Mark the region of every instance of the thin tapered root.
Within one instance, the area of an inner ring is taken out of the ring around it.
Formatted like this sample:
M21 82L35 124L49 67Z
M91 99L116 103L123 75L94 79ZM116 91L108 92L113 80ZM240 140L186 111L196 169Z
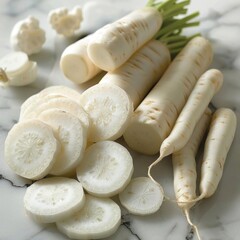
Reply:
M159 185L159 183L155 180L151 174L151 171L154 166L159 163L162 159L161 154L160 157L151 164L148 168L148 176L155 184Z
M197 236L198 240L201 240L200 234L197 226L194 224L193 223L190 218L189 210L185 208L184 211L185 216L187 220L187 221L189 224L194 230Z

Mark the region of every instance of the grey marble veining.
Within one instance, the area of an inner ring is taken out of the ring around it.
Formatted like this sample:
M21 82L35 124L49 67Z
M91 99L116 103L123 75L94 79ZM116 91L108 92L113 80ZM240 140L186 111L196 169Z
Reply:
M67 240L68 238L58 232L54 224L44 225L37 224L28 217L24 210L22 201L26 188L31 181L23 179L17 176L6 166L3 155L5 138L9 130L18 120L20 107L24 100L47 86L61 84L75 88L80 91L89 86L86 84L81 88L66 80L59 69L59 58L63 49L76 39L65 39L56 35L47 22L47 15L50 9L66 5L71 8L77 3L73 0L50 0L35 1L29 0L0 0L0 55L2 56L10 51L9 38L12 27L17 21L33 14L40 20L40 24L46 31L47 40L41 53L31 56L31 59L38 62L39 70L37 82L22 88L6 88L0 87L0 240L35 240L50 239ZM238 118L238 123L240 119L240 22L240 1L236 0L221 1L217 0L207 1L192 0L190 11L201 10L201 24L194 32L199 31L213 43L215 56L212 67L219 68L224 74L225 81L222 89L214 98L212 103L214 107L229 107L235 110ZM240 240L240 190L239 186L240 178L240 128L238 124L238 129L225 166L223 177L217 191L214 196L197 204L191 211L192 220L198 225L203 240ZM123 209L122 223L116 234L105 240L193 240L197 238L187 223L181 211L174 203L165 201L157 213L146 217L132 216ZM100 0L96 1L84 0L78 2L85 10L84 21L80 35L86 34L95 30L101 26L118 18L130 11L145 4L144 0L126 0L122 1ZM154 169L153 174L163 186L167 195L173 197L172 176L172 168L170 160L166 159L162 164ZM134 159L135 172L133 176L146 176L148 164L157 157L141 156L135 152L131 152ZM187 32L193 32L190 28Z

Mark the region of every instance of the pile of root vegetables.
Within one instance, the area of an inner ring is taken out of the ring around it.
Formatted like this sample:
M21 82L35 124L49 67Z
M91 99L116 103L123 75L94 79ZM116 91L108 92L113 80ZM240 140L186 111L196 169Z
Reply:
M222 86L223 76L219 70L209 68L213 58L213 51L210 41L200 36L185 37L181 33L183 28L197 25L199 22L188 22L199 14L195 13L181 19L174 17L179 14L185 14L188 1L179 2L171 0L161 2L149 1L147 7L133 12L121 19L100 29L91 35L67 47L61 57L60 66L65 76L72 81L79 84L89 80L101 71L108 71L99 83L87 89L81 94L72 89L62 86L49 87L26 100L21 107L19 122L10 131L5 142L5 160L15 173L25 178L36 180L27 190L24 199L24 205L28 214L37 221L46 223L55 222L59 230L74 239L95 239L107 237L116 231L121 221L121 212L119 206L110 198L118 195L121 204L132 214L145 215L154 213L159 210L164 197L168 199L159 183L151 176L151 169L165 157L171 155L173 164L175 201L183 211L189 224L195 229L199 240L200 236L198 229L192 222L189 215L189 210L196 202L213 195L222 177L224 164L234 136L237 122L235 114L231 109L223 108L215 110L208 108L212 99ZM160 154L159 158L148 167L148 176L132 179L134 168L132 158L127 149L115 141L122 136L130 148L140 153L148 155ZM204 142L200 181L200 187L196 185L197 174L196 165L196 158L201 142Z

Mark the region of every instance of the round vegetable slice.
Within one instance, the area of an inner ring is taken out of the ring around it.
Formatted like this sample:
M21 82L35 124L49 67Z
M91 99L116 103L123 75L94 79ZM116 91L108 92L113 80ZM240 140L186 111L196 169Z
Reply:
M115 195L122 191L130 181L133 171L133 161L131 156L127 149L121 145L115 142L111 141L105 141L92 144L86 151L83 159L77 168L77 176L79 180L87 191L93 195L97 196L106 197L110 197Z
M88 195L86 195L86 201L84 207L79 211L69 218L63 221L57 222L58 229L69 237L75 239L97 239L109 237L111 235L117 230L121 222L121 212L119 206L112 200L108 198L99 198Z
M85 197L82 186L77 180L63 177L53 177L49 178L43 179L34 183L28 188L24 197L24 206L28 214L34 219L39 222L47 223L59 221L67 218L82 208L85 202Z
M131 117L133 113L133 104L126 92L119 87L111 84L98 84L94 86L89 88L84 92L82 93L80 102L92 121L92 125L90 129L89 136L89 140L93 142L101 141L106 140L115 140L121 136L125 130Z
M139 177L131 180L131 181L124 191L119 194L119 198L122 205L131 213L137 215L147 215L152 214L159 210L159 209L162 204L164 196L162 188L158 185L153 182L150 178L146 177Z
M53 132L51 127L44 123L35 119L24 122L16 124L9 132L5 142L5 160L11 169L17 174L23 177L36 180L41 178L48 174L54 163L55 163L59 148L58 142L54 136Z
M19 72L21 72L28 68L29 60L27 54L26 54L22 52L13 52L9 54L0 59L0 67L5 70L8 74L16 74Z
M61 110L57 109L50 109L45 111L40 114L39 119L44 122L51 126L58 137L61 144L61 149L58 157L56 162L50 172L51 174L56 175L61 175L66 174L72 171L79 164L82 159L84 151L86 146L87 140L87 129L83 125L78 118L71 114Z

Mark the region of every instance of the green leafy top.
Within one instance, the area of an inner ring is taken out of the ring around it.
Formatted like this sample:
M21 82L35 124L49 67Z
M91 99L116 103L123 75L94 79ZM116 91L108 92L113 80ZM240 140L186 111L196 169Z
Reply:
M186 36L182 34L183 29L190 27L197 26L201 23L198 21L191 21L199 15L199 12L195 12L191 14L187 15L187 6L190 4L191 0L177 1L179 0L164 0L166 1L149 0L146 6L156 8L160 12L163 17L163 23L160 29L155 36L155 39L159 40L167 45L169 49L172 56L173 57L180 52L182 48L186 45L189 40L196 36L201 35L198 33L190 36Z

